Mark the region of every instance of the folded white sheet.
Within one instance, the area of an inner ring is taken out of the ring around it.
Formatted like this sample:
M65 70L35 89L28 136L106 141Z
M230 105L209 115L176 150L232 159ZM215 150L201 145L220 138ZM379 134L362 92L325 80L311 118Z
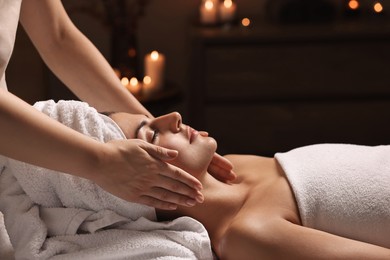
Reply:
M0 209L4 214L5 222L17 259L140 259L213 259L210 241L206 229L194 219L186 217L177 219L171 222L157 222L154 209L146 206L124 201L109 194L90 181L12 160L8 160L4 171L0 178ZM103 142L113 139L123 139L124 135L116 124L108 117L98 114L96 110L81 102L75 101L63 101L56 103L51 101L37 103L35 107L51 117L76 130Z

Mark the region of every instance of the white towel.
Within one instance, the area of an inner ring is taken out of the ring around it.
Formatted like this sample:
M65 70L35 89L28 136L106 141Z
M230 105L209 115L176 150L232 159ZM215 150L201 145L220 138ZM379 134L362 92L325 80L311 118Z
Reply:
M341 144L320 144L299 148L286 153L279 153L275 156L285 172L294 192L303 224L305 226L321 230L341 236L390 248L390 146L375 146L375 147Z
M0 209L0 259L3 260L13 260L14 258L14 251L10 241L8 233L5 227L4 221L4 217ZM0 155L0 179L2 173L5 168L6 158Z
M113 210L119 214L129 218L134 219L144 216L152 220L156 220L155 213L153 208L134 203L130 203L120 199L106 192L92 182L91 181L66 174L61 174L60 173L17 161L9 159L9 166L12 170L14 175L23 189L29 196L33 202L46 207L58 207L81 208L95 211L99 211L105 209ZM56 104L53 100L35 103L34 107L45 114L67 126L79 132L89 136L99 141L104 142L115 139L125 139L124 135L118 126L109 117L99 114L96 110L85 103L77 101L60 101Z
M0 211L0 259L3 260L9 260L14 259L13 254L14 256L13 248L10 242L8 234L5 228L3 216L3 215Z
M155 212L153 208L138 204L124 201L106 192L92 182L84 179L34 166L9 159L5 169L0 179L0 209L4 214L7 230L15 250L16 259L45 259L49 258L70 259L213 259L208 233L203 226L194 219L186 217L177 219L171 222L156 222ZM100 114L85 103L74 101L48 101L36 103L34 107L53 118L66 125L101 142L106 142L113 139L121 139L125 138L121 130L110 118Z

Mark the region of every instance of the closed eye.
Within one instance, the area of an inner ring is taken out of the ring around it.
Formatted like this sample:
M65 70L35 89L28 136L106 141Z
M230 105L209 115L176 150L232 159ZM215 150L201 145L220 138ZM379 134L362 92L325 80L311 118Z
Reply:
M156 140L159 134L158 130L155 129L153 132L153 137L152 135L151 143L155 143Z

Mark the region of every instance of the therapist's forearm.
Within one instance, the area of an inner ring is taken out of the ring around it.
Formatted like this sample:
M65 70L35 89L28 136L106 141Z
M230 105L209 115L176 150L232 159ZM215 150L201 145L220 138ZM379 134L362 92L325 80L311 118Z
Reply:
M44 55L45 61L57 76L82 100L87 102L100 111L118 111L135 113L150 114L125 87L124 88L108 63L96 48L80 33L74 32L75 33L64 38L59 45L55 45L49 54ZM73 46L78 46L78 48L73 48Z
M31 0L22 2L21 21L23 26L43 59L48 66L64 84L70 88L80 99L87 102L99 111L118 111L134 113L150 114L127 89L123 87L118 78L109 64L103 56L91 42L77 29L69 18L59 0Z
M104 144L100 143L77 132L61 124L36 110L28 104L5 90L0 89L0 154L22 161L39 166L55 170L90 179L93 179L94 167L97 163L102 151L104 151Z

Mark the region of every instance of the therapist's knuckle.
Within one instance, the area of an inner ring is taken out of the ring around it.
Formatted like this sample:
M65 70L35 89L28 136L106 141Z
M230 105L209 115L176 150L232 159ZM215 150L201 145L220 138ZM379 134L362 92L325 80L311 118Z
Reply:
M180 179L182 176L181 170L180 172L178 169L175 169L173 173L174 178L176 179Z
M161 147L157 146L156 149L157 153L162 156L164 155L164 149Z
M179 183L175 182L176 183L172 183L170 187L171 190L173 191L177 191L181 190L181 185Z
M160 195L160 199L163 201L168 201L170 197L170 193L167 191L162 191Z

